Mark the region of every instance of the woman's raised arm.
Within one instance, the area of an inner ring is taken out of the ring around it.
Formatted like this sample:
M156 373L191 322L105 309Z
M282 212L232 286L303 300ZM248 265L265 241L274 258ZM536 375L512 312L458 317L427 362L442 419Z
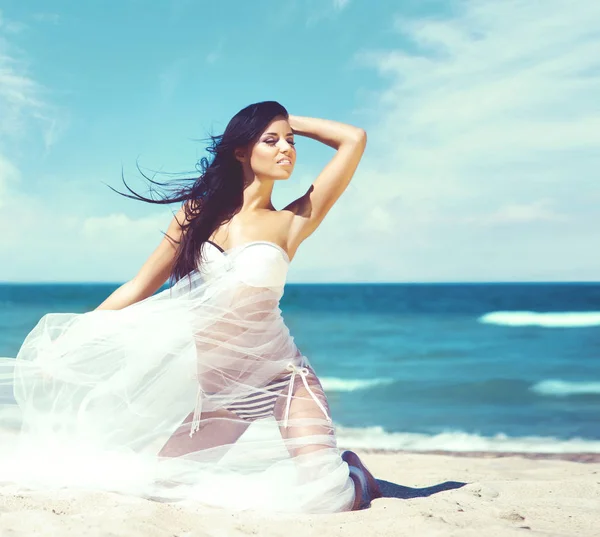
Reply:
M113 310L120 309L142 300L154 294L167 280L174 265L177 245L181 238L182 232L182 225L186 217L183 206L172 220L167 231L166 235L155 250L148 258L139 271L137 275L114 291L109 297L95 309L102 310Z
M295 215L291 226L288 241L289 250L295 251L299 244L314 232L321 223L329 211L347 187L357 168L366 146L367 136L363 129L336 121L324 119L289 115L289 122L293 132L316 140L336 149L336 153L318 176L305 194L288 205L285 209L290 211Z

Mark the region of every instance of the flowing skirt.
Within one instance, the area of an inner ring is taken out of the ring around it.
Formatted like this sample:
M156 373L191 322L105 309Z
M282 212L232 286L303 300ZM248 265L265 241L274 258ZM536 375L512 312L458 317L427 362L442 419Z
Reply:
M249 280L235 270L224 270L208 276L194 273L167 290L121 310L45 315L25 340L16 358L0 358L0 491L43 490L67 487L118 492L164 501L190 501L233 509L250 509L279 512L334 512L352 509L354 489L347 464L341 460L325 394L307 358L299 352L278 308L284 286Z

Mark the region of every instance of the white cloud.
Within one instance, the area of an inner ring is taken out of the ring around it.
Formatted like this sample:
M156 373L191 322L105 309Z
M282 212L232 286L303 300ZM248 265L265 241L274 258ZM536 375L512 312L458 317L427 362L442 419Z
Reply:
M28 70L28 61L23 52L15 46L11 28L17 23L4 19L0 10L0 151L6 144L7 140L20 140L31 131L35 131L41 134L47 150L53 145L62 129L62 120L59 116L57 110L43 98L45 90L42 86Z
M355 60L368 75L379 74L384 88L366 98L357 124L368 129L368 149L353 182L315 235L301 247L292 266L290 281L343 281L600 279L600 210L600 54L600 4L578 0L568 4L560 0L541 2L477 0L459 2L452 16L436 19L399 17L394 25L398 33L398 47L386 50L363 50ZM0 201L13 196L0 215L0 258L19 261L1 265L0 279L122 280L132 274L160 240L171 216L167 211L137 218L117 213L82 217L51 211L40 202L14 193L19 174L17 163L8 158L2 143L28 128L37 118L51 116L42 106L38 84L0 40L0 156ZM312 22L337 14L346 4L339 2L315 7ZM165 71L163 95L173 94L178 82ZM51 127L46 141L51 145L54 138Z
M305 23L307 27L312 27L323 20L332 19L336 17L347 7L351 0L331 0L328 2L324 2L321 0L310 0L302 5L307 11L308 15Z
M333 0L333 5L335 9L340 11L344 9L349 4L349 0Z
M210 64L214 64L215 63L222 58L224 45L225 43L225 38L220 38L215 48L208 53L206 57L206 62Z
M19 180L19 172L15 166L0 154L0 210L8 201L9 191L13 184Z
M544 199L527 204L510 203L503 206L488 215L476 217L466 217L465 222L487 225L523 223L551 221L564 221L569 219L566 215L554 212L552 208L552 200Z
M133 243L155 241L159 230L167 227L169 221L166 217L167 213L163 211L158 215L154 215L137 218L133 218L124 214L112 214L100 217L95 216L86 218L81 224L81 235L83 239L88 240L99 246L112 248L119 243L129 245Z
M0 11L0 156L0 207L9 204L11 193L19 179L20 174L15 162L7 156L11 147L11 142L22 137L26 130L27 120L39 113L43 106L38 97L38 87L35 81L26 74L20 62L13 55L5 36L12 33L13 23L4 19Z
M17 21L8 20L5 18L3 16L2 10L0 10L0 31L4 34L17 34L23 31L27 26Z
M60 15L56 13L46 12L38 12L33 14L33 19L38 22L49 23L55 25L59 23L61 19Z
M170 100L174 96L182 81L188 61L184 58L178 58L170 63L159 75L160 95L166 100Z
M44 261L54 253L49 245L58 240L64 242L63 224L70 222L68 215L49 216L47 205L26 190L27 178L22 176L19 160L23 154L23 147L28 147L27 156L35 155L35 136L40 137L47 151L57 139L59 121L52 107L41 98L43 89L26 68L27 62L22 51L16 48L11 41L16 28L22 25L5 20L0 12L0 210L0 260L0 280L22 279L23 274L30 270L29 278L35 280L37 274L43 278ZM61 224L55 227L55 218ZM27 263L26 258L31 255L32 259Z
M70 213L57 211L39 200L23 197L13 198L13 203L0 212L0 228L4 230L0 237L0 251L3 262L0 268L0 280L15 281L122 281L135 275L144 261L159 244L172 218L172 213L167 209L137 219L123 214L111 214L104 216L79 217Z
M36 154L31 143L31 135L40 137L47 152L57 140L64 124L51 105L42 99L43 89L27 69L24 54L6 40L6 22L0 19L0 230L0 281L120 281L135 274L143 261L162 239L161 230L166 230L172 216L168 208L147 216L135 218L122 214L79 216L76 208L63 203L64 210L59 209L51 203L27 190L27 177L22 176L16 156L23 154L22 147L27 146L29 156Z
M38 98L37 84L28 76L20 72L16 60L5 53L0 41L0 115L3 119L0 123L0 135L13 137L22 134L25 117L39 113L42 107L42 103Z
M374 259L373 278L390 280L573 279L600 279L600 255L595 247L600 241L600 110L600 4L580 1L569 4L556 0L541 3L517 1L461 1L453 17L408 19L399 17L395 26L406 45L388 51L362 50L355 59L360 67L377 71L387 85L383 91L373 93L361 125L367 129L369 140L366 154L353 183L360 195L342 201L347 241L336 241L335 258L357 267L351 278L364 279L356 259L357 242L365 257ZM319 239L325 242L335 235L331 233ZM387 258L378 259L379 252L388 252Z

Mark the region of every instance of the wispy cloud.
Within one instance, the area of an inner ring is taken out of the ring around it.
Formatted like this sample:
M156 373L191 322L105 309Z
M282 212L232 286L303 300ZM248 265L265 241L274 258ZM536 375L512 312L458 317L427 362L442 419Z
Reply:
M465 222L481 225L522 224L536 222L558 222L568 220L568 215L557 213L553 208L554 203L548 199L541 199L528 204L510 203L502 206L493 212L475 217L466 217Z
M44 106L39 97L39 85L23 71L21 66L15 58L9 55L8 47L0 40L0 116L3 120L0 124L0 135L7 136L14 136L23 131L25 118L41 114Z
M568 5L559 0L537 2L479 0L461 2L455 15L448 18L397 19L394 26L407 45L390 50L364 50L355 58L360 67L376 70L386 82L385 90L372 94L368 119L362 122L369 134L368 151L353 186L360 195L344 204L350 225L344 230L374 256L385 250L392 259L379 273L382 279L548 278L600 276L600 258L592 244L600 242L600 214L595 203L600 202L600 35L600 4L578 1ZM489 266L481 270L481 245L494 244L488 253ZM507 221L520 224L519 231L508 237L505 228L497 228ZM342 263L354 256L354 241L347 257L336 256ZM514 260L525 247L530 255ZM357 227L357 214L364 215Z
M8 20L4 17L2 12L0 9L0 30L4 34L18 34L26 28L26 25L20 22Z
M171 62L168 66L159 73L159 79L160 93L163 99L170 100L175 94L183 79L187 62L186 58L177 58Z
M0 210L0 258L4 260L15 260L15 263L3 263L0 273L0 280L17 281L107 281L118 282L134 276L143 261L162 239L161 231L165 231L172 217L172 212L164 208L147 216L137 217L114 213L103 216L81 216L69 211L57 211L43 200L17 193L12 197L11 202ZM51 263L45 263L42 271L40 261L51 259Z
M14 40L7 29L18 23L5 20L0 11L0 116L2 120L0 124L0 136L7 138L16 138L23 135L34 120L42 131L47 147L55 141L59 128L57 110L43 98L45 90L28 69L28 61L22 50L15 46Z
M0 230L0 259L17 261L2 263L0 280L19 281L43 281L102 280L119 281L126 274L133 275L141 262L163 237L160 232L170 220L170 210L164 209L161 213L137 218L116 214L82 217L75 211L58 211L44 199L27 190L15 155L34 154L35 151L24 152L23 147L29 144L31 137L40 137L47 151L56 142L64 122L58 116L54 107L43 98L45 91L29 70L26 54L14 45L12 29L16 26L2 18L0 13ZM53 259L52 266L40 271L40 259ZM43 22L53 22L53 18L43 18ZM119 263L114 263L115 255L119 257Z
M341 11L342 10L348 5L350 0L333 0L333 5L334 9Z
M19 172L16 166L6 155L9 143L14 138L22 134L26 117L40 109L41 104L37 97L37 84L29 77L21 71L19 63L11 54L6 35L12 33L6 29L11 27L12 23L6 21L0 11L0 118L2 118L0 122L0 206L6 205L9 198L10 192L19 176Z
M60 22L61 18L59 14L50 12L35 12L32 16L35 21L39 22L48 23L56 25Z
M224 45L225 43L225 38L221 37L217 43L216 47L207 54L206 59L206 63L213 64L222 59Z
M19 172L15 166L5 157L0 152L0 210L7 204L10 188L19 180Z
M193 62L191 58L187 56L182 56L171 61L159 74L159 83L160 93L163 99L168 100L172 98L180 87L186 76L186 70L192 69ZM223 59L223 51L226 40L223 36L216 43L211 51L208 52L205 59L208 64L214 64Z
M541 2L477 0L457 1L451 16L411 17L400 14L395 21L380 20L381 31L397 31L397 46L383 50L364 49L355 57L356 64L369 78L370 91L353 117L369 133L367 151L354 181L313 238L303 245L292 267L291 281L396 280L600 279L600 259L596 246L600 241L600 55L600 4L578 0L568 4L560 0ZM141 217L103 211L86 215L55 211L18 189L19 163L8 145L22 142L25 134L34 132L52 146L58 131L46 94L28 67L25 55L10 46L19 37L17 25L0 22L0 203L9 199L0 212L0 258L19 259L19 266L4 268L0 279L121 279L131 275L158 242L169 220L168 210ZM281 14L265 14L281 27L281 20L301 22L309 10L313 21L349 15L354 4L339 2L290 2ZM184 65L175 58L173 65L166 65L160 82L165 97L179 91ZM52 255L52 269L40 276L36 268L41 257ZM218 41L215 51L205 51L207 63L217 61L224 45ZM308 174L293 183L304 183L315 175ZM15 219L25 223L15 230Z
M338 16L349 4L351 0L329 0L326 2L319 0L310 0L305 6L308 12L308 15L306 19L306 26L311 27L322 21L322 20L331 19Z
M14 46L11 40L15 23L6 20L0 11L0 182L0 205L6 205L17 190L20 176L19 166L15 159L13 149L23 143L29 134L34 133L43 139L45 148L47 152L55 142L61 129L60 123L53 107L46 103L42 97L44 90L26 67L27 63L23 52Z

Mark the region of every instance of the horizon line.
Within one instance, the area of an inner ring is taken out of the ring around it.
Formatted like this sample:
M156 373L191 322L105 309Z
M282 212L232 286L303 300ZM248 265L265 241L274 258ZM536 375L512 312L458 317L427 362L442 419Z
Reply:
M515 284L600 284L600 280L461 280L454 280L410 281L353 281L309 282L286 282L285 287L292 285L454 285L458 284L471 285L500 284L502 285ZM118 282L114 281L0 281L0 285L95 285L124 285L125 281ZM165 283L161 287L170 286Z

